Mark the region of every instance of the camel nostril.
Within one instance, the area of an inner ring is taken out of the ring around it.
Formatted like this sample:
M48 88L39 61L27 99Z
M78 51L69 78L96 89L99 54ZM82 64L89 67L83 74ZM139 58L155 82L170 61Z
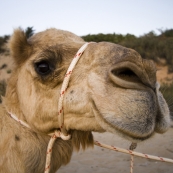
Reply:
M111 80L114 84L127 89L144 89L149 86L150 87L148 83L146 82L147 80L147 78L145 74L142 72L145 70L140 68L142 67L138 67L135 63L127 62L123 62L116 64L109 72L109 76Z
M117 77L123 80L130 82L141 83L141 82L140 78L136 74L134 71L129 68L125 67L118 69L114 70L116 69L111 70L112 74Z

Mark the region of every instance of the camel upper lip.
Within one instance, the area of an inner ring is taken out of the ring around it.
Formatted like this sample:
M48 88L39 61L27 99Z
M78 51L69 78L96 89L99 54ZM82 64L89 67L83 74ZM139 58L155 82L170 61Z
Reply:
M121 62L117 64L109 71L109 75L111 79L113 82L121 87L129 89L146 89L146 87L149 87L154 89L151 84L148 76L147 73L134 63L130 62Z

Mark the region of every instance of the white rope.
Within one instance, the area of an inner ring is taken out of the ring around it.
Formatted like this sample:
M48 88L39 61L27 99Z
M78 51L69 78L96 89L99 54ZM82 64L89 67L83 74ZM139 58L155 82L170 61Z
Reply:
M173 163L173 159L170 159L157 156L150 155L137 152L130 150L119 148L114 146L110 146L99 142L97 141L95 141L94 144L101 147L113 150L115 151L124 153L140 157L144 157L143 158L155 160L165 162Z
M134 161L134 156L135 155L131 154L130 165L130 173L133 173ZM132 142L129 148L129 150L133 150L137 147L137 143L134 143Z
M48 144L47 149L46 156L45 171L44 173L48 173L50 172L50 168L52 153L52 149L55 142L58 137L62 138L64 140L69 140L71 136L70 135L66 136L58 130L55 130L54 133L47 134L50 136L51 136L51 137ZM30 129L32 128L25 122L17 118L17 116L11 113L9 113L10 116L19 123L25 127L26 127Z
M63 133L66 137L67 133L64 126L64 122L63 107L63 103L64 95L68 86L69 81L74 68L79 59L84 51L90 43L85 43L78 51L74 57L67 71L63 81L60 93L60 96L58 106L58 119L60 128L62 133Z
M9 112L9 115L18 122L24 126L31 129L31 128L28 124L23 121L19 119L13 114Z
M64 126L64 122L63 107L63 103L64 95L68 86L69 81L73 70L76 64L84 51L87 47L89 43L85 43L78 51L76 55L74 57L67 71L62 84L61 88L59 101L58 106L58 119L60 130L61 131L55 131L54 135L51 138L48 145L47 152L46 162L45 169L45 173L49 173L50 172L50 168L52 152L52 148L55 141L57 137L61 137L64 140L68 140L72 137L71 136L69 133L68 135Z
M52 154L52 149L55 142L56 138L60 137L60 131L55 131L53 135L51 137L48 144L46 156L45 171L43 172L47 173L51 172L50 171L51 158Z
M131 156L130 169L130 173L133 173L134 160L134 156L132 154Z

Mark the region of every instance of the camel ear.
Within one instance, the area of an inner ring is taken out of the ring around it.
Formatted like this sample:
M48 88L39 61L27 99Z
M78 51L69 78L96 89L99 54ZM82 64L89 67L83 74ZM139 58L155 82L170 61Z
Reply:
M9 46L11 55L13 58L16 64L19 65L24 62L25 62L30 55L32 50L31 48L32 48L30 44L28 43L27 38L23 30L21 29L16 29L13 34L11 38L10 37Z

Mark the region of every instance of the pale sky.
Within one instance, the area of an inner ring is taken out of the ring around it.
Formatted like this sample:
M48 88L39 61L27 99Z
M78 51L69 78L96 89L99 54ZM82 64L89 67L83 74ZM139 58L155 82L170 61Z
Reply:
M138 36L145 34L152 30L159 34L158 29L164 30L173 28L173 0L0 0L0 36L12 34L13 30L18 27L25 28L33 26L36 32L42 31L48 28L53 27L60 29L67 30L72 32L80 36L89 34L108 33L112 33L125 34L129 33Z

